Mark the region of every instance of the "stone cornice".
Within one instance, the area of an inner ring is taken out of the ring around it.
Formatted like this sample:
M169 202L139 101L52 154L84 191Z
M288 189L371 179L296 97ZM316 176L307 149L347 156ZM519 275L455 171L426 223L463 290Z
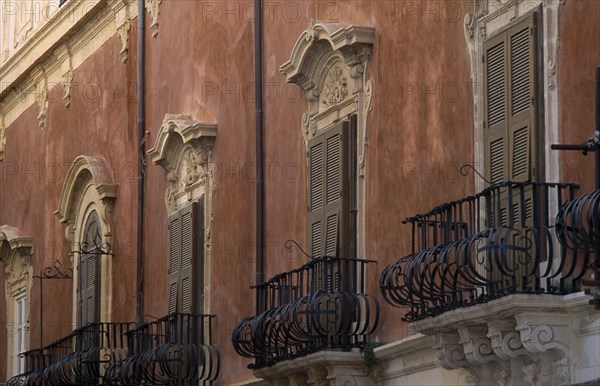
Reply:
M121 55L126 59L128 38L124 33L130 20L137 16L137 4L131 0L70 0L64 4L50 20L39 28L7 62L0 67L0 101L2 101L5 128L36 101L36 97L40 90L40 83L45 84L49 89L53 86L72 78L72 72L111 37L118 33L122 41ZM67 108L71 102L70 89L65 96Z
M16 250L22 255L33 255L33 239L30 237L25 237L21 236L19 229L11 226L5 225L0 225L0 261L4 261L8 256L4 256L3 249L3 244L6 242L11 252Z

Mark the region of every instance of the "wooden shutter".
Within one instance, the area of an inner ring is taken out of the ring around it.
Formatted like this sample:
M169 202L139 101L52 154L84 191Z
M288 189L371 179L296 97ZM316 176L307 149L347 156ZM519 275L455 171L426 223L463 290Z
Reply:
M98 216L96 212L92 212L89 216L85 223L79 259L77 293L78 300L77 311L77 316L78 326L80 327L90 323L99 321L99 284L98 280L100 255L97 254L102 245L100 225Z
M503 181L525 182L537 179L537 142L536 67L536 13L502 33L488 40L484 46L484 133L486 178L494 184Z
M537 116L538 112L537 73L536 12L527 18L487 41L484 46L484 124L485 166L486 178L494 184L504 181L520 182L537 181L539 169L537 163L541 149L537 144L538 133ZM505 242L512 246L522 245L522 238L529 232L528 227L534 225L533 211L534 191L530 185L524 188L516 187L503 189L491 201L488 208L488 226L492 228L507 227L519 231L511 234ZM524 274L532 268L526 264L527 258L522 256L523 252L508 249L502 259L494 259L496 266L489 276L494 281L503 285L513 284L522 290ZM505 265L501 269L498 264Z
M170 217L169 234L170 246L168 295L169 301L169 312L195 313L200 312L202 305L201 287L202 279L202 243L204 230L203 225L203 207L202 202L195 202L190 205L181 209Z
M348 121L344 121L325 131L311 140L308 145L309 177L309 250L313 257L328 256L349 256L351 252L349 246L350 234L350 189L353 188L349 169L351 160L350 147L351 138Z

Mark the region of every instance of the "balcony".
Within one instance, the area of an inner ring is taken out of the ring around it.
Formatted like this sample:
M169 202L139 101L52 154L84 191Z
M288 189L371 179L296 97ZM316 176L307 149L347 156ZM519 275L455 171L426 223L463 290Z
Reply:
M551 205L557 205L558 213L563 213L575 196L577 185L546 183L514 183L508 182L487 189L476 195L441 205L426 213L407 218L403 223L412 225L413 252L385 268L380 279L380 288L387 301L393 305L407 308L404 319L411 321L438 315L450 310L482 303L511 294L524 293L566 294L580 291L582 278L591 261L591 254L586 250L575 249L567 250L558 242L565 238L565 230L570 228L555 223L551 217Z
M599 264L595 252L598 248L598 192L576 197L578 185L558 183L519 183L505 182L491 187L475 195L443 204L426 213L407 218L404 222L412 227L412 251L384 269L380 277L380 290L388 303L406 310L402 319L409 321L411 330L434 337L438 357L442 366L448 369L464 368L471 373L469 382L473 384L530 384L559 385L575 383L594 378L597 371L591 364L572 362L571 358L581 357L581 347L597 346L597 337L590 331L595 331L598 321L587 304L590 297L581 292L591 268Z
M220 369L220 353L216 346L212 346L212 333L215 316L202 314L173 313L151 322L146 323L133 330L126 333L129 343L130 354L126 359L115 364L109 371L114 378L121 379L121 384L130 385L188 385L213 381L218 377Z
M239 355L256 359L249 367L259 369L323 350L349 350L362 347L367 341L367 336L375 330L379 317L379 307L375 298L365 293L365 272L367 265L373 262L369 260L326 256L314 259L297 269L279 274L267 281L253 287L256 291L256 314L239 322L232 333L232 344Z
M220 355L218 349L211 345L211 333L214 316L174 313L154 321L143 324L136 328L133 323L93 323L81 328L45 347L29 351L24 354L26 372L10 379L6 385L85 386L100 385L188 385L217 379L220 367Z
M82 385L115 384L116 379L112 377L108 371L113 365L126 356L128 351L125 333L132 327L133 323L92 323L76 330L70 334L42 348L29 351L21 354L25 361L26 372L8 380L6 386L19 385L23 386L32 385Z

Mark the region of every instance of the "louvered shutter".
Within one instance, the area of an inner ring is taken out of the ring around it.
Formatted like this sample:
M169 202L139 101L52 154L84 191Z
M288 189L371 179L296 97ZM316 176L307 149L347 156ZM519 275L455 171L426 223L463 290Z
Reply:
M509 168L511 172L510 179L516 182L535 180L535 176L532 172L535 168L536 157L531 156L535 153L534 127L536 122L535 99L536 92L535 71L536 56L535 45L535 15L507 30L507 41L510 48L509 87L510 93L509 97L510 105L509 137L510 141L509 156Z
M168 294L169 298L169 312L194 313L200 312L202 307L202 273L203 219L203 202L194 202L190 205L183 208L170 217L169 231L170 235L169 282Z
M349 191L351 187L349 172L349 135L348 122L344 121L325 131L310 141L308 146L309 170L309 249L313 257L328 256L348 256L350 252L348 244L349 236Z
M508 162L506 156L508 152L507 137L508 120L507 115L507 50L504 33L487 41L484 47L485 52L484 89L485 98L484 109L484 132L486 176L488 180L495 184L507 179Z
M486 176L493 184L502 181L522 182L537 181L539 171L537 164L540 149L537 145L537 124L536 17L536 13L503 32L485 43L485 104L484 124ZM531 186L502 189L488 210L489 227L497 228L503 226L517 230L505 241L510 248L495 262L503 267L496 266L490 277L498 283L514 283L520 290L524 290L523 274L532 268L526 263L529 259L523 255L523 249L512 249L519 245L522 247L522 235L526 235L530 226L534 225L533 211L534 191Z
M168 313L175 313L180 307L179 305L181 301L179 298L179 275L181 264L181 212L177 212L169 217L169 257L168 280Z
M77 315L78 326L80 327L90 323L99 321L99 306L98 302L99 282L98 283L99 269L98 265L100 256L97 252L102 245L99 218L95 211L90 213L85 223L80 255L79 256L78 279L77 292L78 296Z

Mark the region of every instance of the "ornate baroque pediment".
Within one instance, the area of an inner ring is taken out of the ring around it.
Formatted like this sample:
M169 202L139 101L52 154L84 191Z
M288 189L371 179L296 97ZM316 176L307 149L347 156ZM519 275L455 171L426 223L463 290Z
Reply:
M216 135L217 124L209 124L201 123L186 115L166 114L157 136L155 146L147 152L153 163L160 166L166 171L169 184L166 193L166 204L169 212L174 212L178 207L186 202L198 197L207 191L207 182L210 176L209 165L213 145Z
M309 104L308 112L303 117L304 138L306 142L320 130L334 122L351 114L358 114L362 131L366 131L366 115L371 107L372 83L366 79L366 70L372 47L375 41L375 31L373 27L352 25L345 27L335 24L316 23L301 34L294 47L289 61L281 66L280 70L289 82L297 84L306 94Z
M17 293L22 291L28 287L28 282L31 275L31 257L33 253L33 239L30 237L23 237L17 228L6 225L0 225L0 260L4 265L5 272L7 275L6 285L7 289L7 296L12 296L13 293Z

